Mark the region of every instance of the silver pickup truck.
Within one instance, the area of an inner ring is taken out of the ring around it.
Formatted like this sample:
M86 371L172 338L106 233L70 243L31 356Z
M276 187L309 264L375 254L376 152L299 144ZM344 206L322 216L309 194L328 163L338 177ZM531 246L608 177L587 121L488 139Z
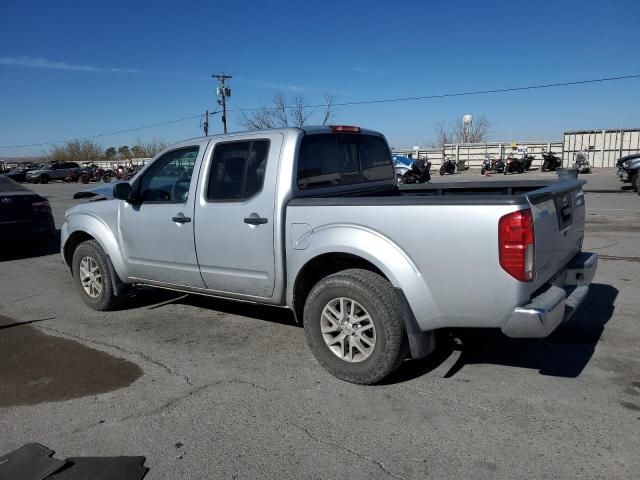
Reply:
M69 208L62 230L62 257L69 266L83 301L96 310L114 309L139 285L287 307L303 325L309 345L319 362L336 377L367 385L384 379L407 357L422 358L434 350L434 331L446 327L499 328L510 337L545 337L574 314L586 295L597 266L597 255L581 252L585 221L585 203L581 180L440 183L397 187L388 143L381 134L349 125L265 130L187 140L166 149L128 183L117 183L99 200Z

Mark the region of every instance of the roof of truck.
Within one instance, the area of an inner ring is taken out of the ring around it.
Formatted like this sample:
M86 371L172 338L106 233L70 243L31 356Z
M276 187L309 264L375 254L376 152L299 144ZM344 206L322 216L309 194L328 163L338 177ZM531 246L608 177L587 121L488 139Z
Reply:
M302 131L306 134L310 134L333 133L332 125L309 125L311 126L277 128L253 130L247 130L243 131L217 134L213 135L196 137L180 141L173 144L170 147L186 143L197 141L201 141L209 139L217 139L223 137L229 137L259 134L263 132L274 133L280 133L285 134L294 131L298 132ZM379 135L383 135L379 132L367 129L360 128L360 134Z

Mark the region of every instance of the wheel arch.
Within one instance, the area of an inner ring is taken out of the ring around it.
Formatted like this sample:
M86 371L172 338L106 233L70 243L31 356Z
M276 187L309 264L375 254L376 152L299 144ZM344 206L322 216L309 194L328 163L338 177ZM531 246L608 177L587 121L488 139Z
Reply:
M317 284L320 280L328 276L344 270L355 268L371 271L380 275L384 278L389 281L389 278L375 264L361 256L351 253L336 251L320 254L308 260L298 272L292 287L291 292L290 305L294 312L297 322L301 324L303 323L302 313L306 299L313 286Z
M66 264L71 268L71 262L75 249L83 242L89 240L95 240L100 246L107 256L119 278L124 279L128 277L126 265L121 254L117 240L114 234L108 226L100 219L92 215L83 214L81 215L71 215L68 219L63 232L67 231L63 240L62 253Z

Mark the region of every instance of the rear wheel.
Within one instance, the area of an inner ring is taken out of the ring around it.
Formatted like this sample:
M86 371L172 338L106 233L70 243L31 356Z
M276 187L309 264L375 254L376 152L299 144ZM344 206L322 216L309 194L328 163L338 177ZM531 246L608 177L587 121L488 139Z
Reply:
M306 301L304 309L304 329L309 346L320 364L337 378L357 384L371 384L381 381L399 366L407 354L404 326L399 299L389 282L378 274L366 270L350 269L325 277L313 287Z
M116 309L122 302L122 298L115 296L113 285L113 280L111 276L106 255L98 243L94 240L82 242L73 253L72 267L72 271L76 285L82 299L90 308L100 311L106 311Z
M48 183L49 179L47 175L41 175L39 178L39 180L41 184L45 184Z

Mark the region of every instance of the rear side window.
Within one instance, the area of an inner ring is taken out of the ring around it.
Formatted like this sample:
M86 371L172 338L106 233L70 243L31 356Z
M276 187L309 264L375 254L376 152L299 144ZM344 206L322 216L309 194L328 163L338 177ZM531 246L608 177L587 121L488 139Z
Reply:
M387 145L381 137L355 134L320 134L305 136L301 143L298 161L297 184L299 189L315 188L336 185L346 185L372 181L394 179L394 172L389 150Z
M254 141L247 141L224 143L216 145L211 163L206 198L211 201L229 201L249 199L261 190L263 185L269 149L269 140L256 140Z

